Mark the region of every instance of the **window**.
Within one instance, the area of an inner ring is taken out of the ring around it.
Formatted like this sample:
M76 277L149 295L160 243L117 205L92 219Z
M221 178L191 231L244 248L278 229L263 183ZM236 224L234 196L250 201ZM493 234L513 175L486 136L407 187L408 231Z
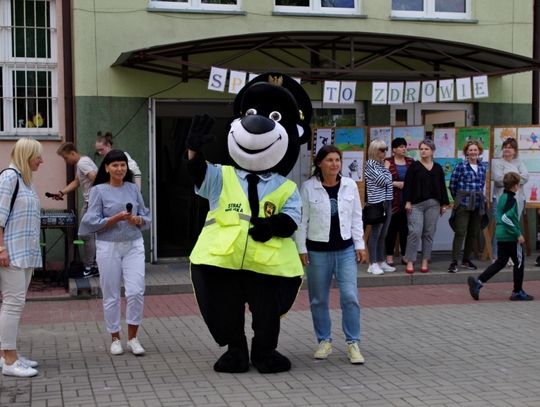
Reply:
M55 7L55 0L0 0L0 136L27 135L38 136L58 133L57 63Z
M149 0L149 9L172 10L197 10L220 11L231 11L240 10L241 0Z
M359 4L360 0L275 0L275 5L274 10L278 12L291 13L299 13L334 14L359 14Z
M467 19L471 18L471 0L392 0L392 16L397 17L426 18L455 19Z

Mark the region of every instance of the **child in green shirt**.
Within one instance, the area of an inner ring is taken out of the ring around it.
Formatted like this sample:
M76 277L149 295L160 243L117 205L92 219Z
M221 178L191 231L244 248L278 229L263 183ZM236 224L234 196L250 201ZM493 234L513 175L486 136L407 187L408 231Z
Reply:
M474 299L478 301L480 290L486 282L506 266L510 257L514 264L513 274L514 288L510 298L513 301L528 301L533 300L533 297L525 292L522 287L524 274L523 253L523 248L524 238L521 231L519 220L519 215L515 195L520 186L520 175L514 172L507 172L503 178L504 192L498 201L496 213L496 233L498 256L495 262L488 267L477 279L471 276L468 277L469 292Z

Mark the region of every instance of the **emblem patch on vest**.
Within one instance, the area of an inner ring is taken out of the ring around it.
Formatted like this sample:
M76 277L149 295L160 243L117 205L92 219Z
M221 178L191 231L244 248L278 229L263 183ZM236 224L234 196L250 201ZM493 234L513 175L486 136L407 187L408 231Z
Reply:
M272 202L268 201L267 200L264 204L264 209L265 217L267 217L267 218L271 216L275 213L276 207Z

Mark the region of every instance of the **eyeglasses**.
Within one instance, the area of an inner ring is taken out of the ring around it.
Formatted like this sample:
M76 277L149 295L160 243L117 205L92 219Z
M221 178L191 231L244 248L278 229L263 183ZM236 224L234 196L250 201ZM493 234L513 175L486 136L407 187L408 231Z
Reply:
M388 150L388 148L386 147L384 148L379 148L379 151L382 152L387 152Z

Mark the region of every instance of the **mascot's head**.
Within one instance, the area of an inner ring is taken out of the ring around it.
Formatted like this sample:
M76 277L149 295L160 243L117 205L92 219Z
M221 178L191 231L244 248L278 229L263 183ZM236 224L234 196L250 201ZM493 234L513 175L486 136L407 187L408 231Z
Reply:
M291 171L298 157L301 144L307 142L311 136L310 122L312 114L312 107L309 97L300 84L293 79L285 75L272 73L258 76L244 86L237 95L234 102L234 112L237 117L232 123L228 138L228 147L229 153L236 166L247 171L256 173L275 172L286 175Z

